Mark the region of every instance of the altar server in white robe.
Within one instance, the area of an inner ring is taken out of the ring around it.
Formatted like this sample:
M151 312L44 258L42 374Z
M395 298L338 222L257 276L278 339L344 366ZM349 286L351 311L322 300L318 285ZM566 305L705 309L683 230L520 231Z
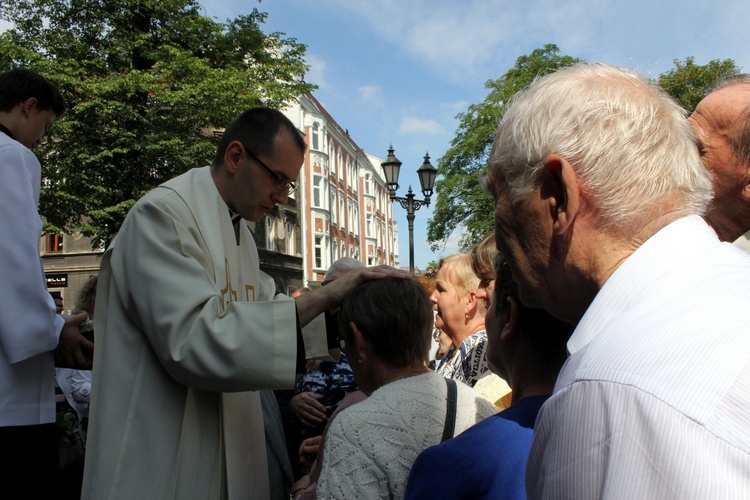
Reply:
M293 299L275 293L274 280L260 271L257 250L245 220L255 221L276 205L286 203L304 159L305 143L296 128L281 112L256 107L243 113L225 130L211 167L194 169L160 186L136 202L104 258L100 273L96 308L93 383L83 491L83 498L241 498L268 498L269 492L261 406L257 390L291 388L298 368L306 358L327 354L327 341L320 313L337 307L345 295L365 280L388 276L408 277L407 273L383 266L352 271L331 285ZM304 336L298 328L309 324Z
M0 478L22 486L27 497L44 497L54 492L54 475L59 472L55 431L54 362L69 366L82 366L85 360L81 349L94 347L78 332L78 326L86 317L81 315L66 319L56 313L55 303L47 290L44 272L38 253L42 224L38 209L41 181L41 164L31 149L41 143L45 133L55 120L64 113L67 104L56 86L37 73L27 69L15 69L0 74L0 197L0 284L0 440L3 450L0 466Z

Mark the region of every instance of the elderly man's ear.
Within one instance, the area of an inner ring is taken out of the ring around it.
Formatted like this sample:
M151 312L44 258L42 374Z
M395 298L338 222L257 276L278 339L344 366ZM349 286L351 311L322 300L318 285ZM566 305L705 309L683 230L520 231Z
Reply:
M553 229L556 235L562 235L570 228L581 207L580 188L577 176L570 162L556 153L546 158L542 173L541 196L549 208L549 213L553 223Z

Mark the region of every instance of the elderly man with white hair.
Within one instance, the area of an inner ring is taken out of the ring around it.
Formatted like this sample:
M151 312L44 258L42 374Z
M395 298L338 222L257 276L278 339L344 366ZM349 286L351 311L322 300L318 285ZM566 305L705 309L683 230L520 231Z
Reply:
M567 345L570 356L557 381L555 392L539 413L526 479L529 498L749 498L750 494L750 344L747 316L750 306L750 258L734 246L721 242L701 217L712 199L711 177L701 163L684 111L654 86L628 70L603 65L581 64L543 77L514 99L504 116L492 148L487 182L496 202L495 225L498 248L508 257L524 303L540 306L577 326Z

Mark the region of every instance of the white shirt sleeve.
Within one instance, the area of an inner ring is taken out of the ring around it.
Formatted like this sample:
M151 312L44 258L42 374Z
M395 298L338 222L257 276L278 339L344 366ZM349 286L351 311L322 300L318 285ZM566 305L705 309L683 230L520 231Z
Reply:
M87 408L89 407L91 390L92 370L74 370L71 379L71 394L74 400Z

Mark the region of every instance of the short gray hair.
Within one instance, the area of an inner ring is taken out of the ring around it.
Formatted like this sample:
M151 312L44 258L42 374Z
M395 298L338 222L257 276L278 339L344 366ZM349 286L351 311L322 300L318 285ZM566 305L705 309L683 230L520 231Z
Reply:
M705 96L716 91L736 85L741 84L750 84L750 74L737 74L723 77L718 79L711 84L706 91Z
M344 336L346 342L353 343L353 333L348 323L353 322L368 341L377 357L386 365L393 368L403 368L419 363L427 363L433 327L433 310L427 290L415 279L383 278L366 282L357 288L343 300L338 319L339 330Z
M507 109L494 142L489 164L489 190L497 196L494 186L499 174L507 184L506 194L512 204L536 189L546 157L556 153L569 161L574 168L582 189L603 228L626 233L636 228L660 211L673 210L677 215L704 214L712 197L711 175L703 168L685 111L655 85L645 81L633 71L601 64L578 64L558 71L536 80L527 90L516 95Z

